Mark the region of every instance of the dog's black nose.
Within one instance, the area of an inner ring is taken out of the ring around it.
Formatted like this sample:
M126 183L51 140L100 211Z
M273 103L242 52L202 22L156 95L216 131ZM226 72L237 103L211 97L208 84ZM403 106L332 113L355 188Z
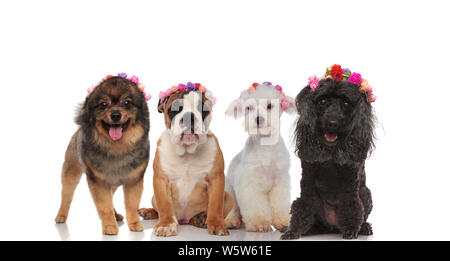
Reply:
M120 112L117 111L113 111L115 112L112 112L110 116L112 121L117 122L121 120L121 116L122 116Z
M259 116L257 117L256 118L256 123L258 127L264 123L265 119L263 117Z
M332 130L336 130L338 127L338 122L334 120L330 120L329 122L328 120L327 127L328 129Z
M195 120L195 116L194 113L190 112L184 114L181 120L182 124L186 127L186 130L190 130L193 131L194 129Z

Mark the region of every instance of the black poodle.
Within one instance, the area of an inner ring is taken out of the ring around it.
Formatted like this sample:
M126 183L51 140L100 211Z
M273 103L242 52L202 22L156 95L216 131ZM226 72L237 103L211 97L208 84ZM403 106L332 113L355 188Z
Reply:
M371 191L366 187L365 166L365 161L374 146L374 118L371 105L364 93L360 91L360 86L349 81L332 78L326 78L318 81L318 86L314 90L308 85L296 96L296 104L299 115L295 131L295 153L300 158L303 172L301 182L301 195L293 203L291 207L291 218L289 226L284 229L281 239L295 239L303 235L330 233L342 233L344 239L351 239L356 238L360 235L372 235L372 227L366 220L372 209Z

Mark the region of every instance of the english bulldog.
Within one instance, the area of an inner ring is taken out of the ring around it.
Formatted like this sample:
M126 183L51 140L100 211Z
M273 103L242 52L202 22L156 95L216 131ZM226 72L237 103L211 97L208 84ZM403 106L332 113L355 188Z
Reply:
M223 155L216 137L209 129L212 116L212 107L216 100L205 87L199 84L193 84L189 82L187 85L174 86L165 92L160 93L160 99L157 110L164 115L166 129L158 140L153 165L154 174L153 181L154 195L152 199L153 208L141 208L138 213L145 219L159 219L153 230L157 236L172 236L177 235L177 224L188 224L207 229L209 234L220 235L229 235L224 219L233 207L233 200L229 194L224 192L225 180Z

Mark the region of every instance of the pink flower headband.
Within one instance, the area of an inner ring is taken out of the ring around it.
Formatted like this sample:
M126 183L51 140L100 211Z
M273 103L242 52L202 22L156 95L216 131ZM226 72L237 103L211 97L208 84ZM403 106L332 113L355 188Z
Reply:
M191 91L200 91L200 92L205 94L206 98L207 98L212 101L211 102L211 106L214 106L216 102L216 98L212 96L212 93L204 86L199 83L197 83L187 82L187 84L183 84L175 85L163 92L161 91L159 94L159 98L161 103L171 95L174 93L178 92Z
M137 76L134 76L134 75L128 78L126 73L120 73L116 76L119 77L124 78L132 82L137 85L138 89L143 93L146 101L150 100L152 96L151 95L151 94L145 91L145 87L143 83L139 82L139 80ZM91 93L95 90L96 87L104 81L115 76L112 75L108 75L102 79L98 84L87 89L87 97L89 97Z
M349 68L342 69L340 65L335 64L335 65L327 67L326 73L323 78L319 79L314 75L308 78L309 86L313 92L319 85L319 80L329 78L333 78L339 81L342 80L346 80L354 84L358 85L360 92L365 94L368 102L372 103L376 101L377 97L373 93L372 87L369 84L367 80L363 79L359 73L351 72Z
M254 91L255 91L258 86L266 86L275 88L280 94L281 106L283 110L285 110L290 107L288 106L290 105L289 101L286 97L282 90L282 87L278 85L273 86L271 82L263 82L263 84L255 83L252 84L251 87L249 87L247 91L249 94ZM242 104L242 101L240 96L237 100L238 104Z

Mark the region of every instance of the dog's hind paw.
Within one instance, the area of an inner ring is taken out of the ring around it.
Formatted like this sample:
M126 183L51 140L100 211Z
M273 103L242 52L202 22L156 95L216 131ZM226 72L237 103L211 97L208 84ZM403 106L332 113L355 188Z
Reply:
M123 221L124 218L123 215L122 215L118 213L117 212L114 208L114 212L116 221Z
M239 229L241 226L241 222L239 218L228 218L226 219L225 220L225 224L227 228L232 229Z
M291 231L293 230L288 230L284 232L283 231L284 235L283 233L280 238L283 240L289 240L296 239L300 238L300 234L299 232Z
M199 228L207 228L207 226L206 222L207 216L205 212L202 212L191 218L190 223L192 225Z
M138 214L145 220L156 219L158 219L158 213L155 209L151 208L142 208L138 210Z
M288 231L288 226L284 226L278 230L282 233L284 233Z
M344 231L343 235L343 239L357 239L358 237L358 233L356 231L350 230L346 230L348 231Z
M373 233L373 231L370 223L364 222L366 223L363 223L359 232L359 235L372 235Z

